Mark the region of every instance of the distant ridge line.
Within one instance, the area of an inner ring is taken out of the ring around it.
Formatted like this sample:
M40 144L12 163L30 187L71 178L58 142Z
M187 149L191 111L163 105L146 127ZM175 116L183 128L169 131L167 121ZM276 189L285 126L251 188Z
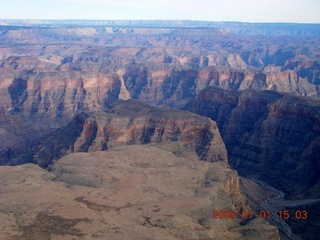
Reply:
M244 35L265 35L270 36L274 35L291 36L320 36L320 24L312 23L260 23L238 22L222 22L204 21L182 20L82 20L78 19L70 20L43 20L21 19L0 19L0 26L31 27L117 27L126 28L130 27L147 28L212 28L219 29L231 34Z

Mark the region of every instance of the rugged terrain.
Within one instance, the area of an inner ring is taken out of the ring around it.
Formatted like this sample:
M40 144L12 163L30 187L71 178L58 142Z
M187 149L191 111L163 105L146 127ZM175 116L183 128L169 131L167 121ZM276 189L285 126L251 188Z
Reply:
M298 97L291 95L268 91L257 92L252 90L246 90L242 92L225 91L217 88L207 88L200 93L195 101L187 109L216 120L229 153L229 163L243 175L262 179L283 190L292 196L319 198L319 176L320 167L319 163L320 149L320 101L316 99Z
M319 158L320 141L319 137L320 57L320 27L316 24L272 24L220 23L181 21L68 21L2 20L0 28L0 165L19 165L27 163L35 163L51 172L30 165L10 167L2 167L5 182L16 170L22 179L25 168L39 178L31 180L30 185L46 182L50 185L48 196L58 189L69 194L62 202L57 201L60 207L70 200L71 208L88 206L105 211L109 205L82 192L85 187L81 187L79 194L69 193L71 180L88 183L90 188L98 189L102 186L87 175L84 179L76 172L71 176L58 172L57 167L68 159L87 159L101 161L117 147L124 146L135 151L130 145L142 145L140 152L150 148L148 144L159 145L174 153L181 160L202 160L215 163L189 163L216 168L215 175L219 172L232 172L228 167L228 163L243 176L261 179L284 191L290 199L319 198ZM57 215L46 208L49 199L45 199L38 213L27 213L11 227L17 230L16 235L22 239L39 237L45 239L56 232L87 238L92 232L81 232L75 225L87 224L100 217L85 218L79 215ZM236 235L230 226L238 230L239 222L231 220L223 226L226 232L218 237L243 238L246 234L253 238L262 233L247 225ZM60 229L60 225L52 232L41 233L46 228L45 221L52 225L62 220L71 231ZM211 230L203 230L200 235L192 231L191 236L195 239L214 239ZM1 215L9 222L19 218L20 212ZM130 206L125 203L111 208L118 213ZM152 227L158 226L148 215L144 224ZM267 226L268 237L276 237L273 227ZM8 196L14 192L22 191L18 186L8 189ZM8 209L24 207L21 201L15 205L8 204ZM262 193L258 197L246 194L250 200L258 199L253 205L257 205ZM308 226L317 226L316 215ZM170 239L172 231L160 230ZM220 206L228 206L228 197L224 195L225 200ZM68 181L67 188L55 180ZM118 165L119 169L127 174L127 167ZM79 160L79 164L87 167L88 161ZM183 215L181 219L187 224L191 223ZM26 216L31 221L22 224ZM188 188L188 183L177 187ZM27 206L32 206L31 197ZM132 174L139 174L136 168ZM129 219L123 228L131 223ZM184 212L189 217L194 215Z
M210 162L222 162L228 167L227 151L215 122L208 118L197 115L186 111L168 110L149 106L136 100L128 100L126 101L112 104L108 112L97 112L90 114L82 114L75 117L68 125L53 132L43 137L34 151L33 161L41 166L46 167L53 162L62 156L72 152L90 152L106 150L114 147L128 145L141 145L151 143L178 143L197 155L198 159Z
M4 137L0 139L0 162L7 165L15 153L32 150L40 139L56 129L67 125L75 116L84 112L107 111L111 103L119 99L137 98L151 105L173 108L183 108L195 99L202 90L209 86L216 86L226 90L241 91L246 89L263 90L274 90L304 96L319 97L319 50L318 25L303 26L308 31L297 34L293 31L290 36L285 29L294 27L294 25L264 25L263 29L275 30L272 34L256 31L263 26L245 24L227 23L197 28L197 21L188 27L179 27L182 22L162 22L164 27L147 27L145 22L122 22L110 23L106 26L96 22L88 22L82 27L72 22L67 27L58 21L54 26L39 22L37 26L31 25L27 27L19 26L0 26L0 130ZM7 20L2 23L22 25L29 22ZM16 165L27 161L23 159L16 159ZM233 29L244 30L236 34Z

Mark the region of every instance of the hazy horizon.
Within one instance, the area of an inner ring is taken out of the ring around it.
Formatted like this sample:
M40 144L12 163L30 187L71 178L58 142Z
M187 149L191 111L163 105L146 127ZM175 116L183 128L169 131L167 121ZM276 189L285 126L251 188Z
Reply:
M156 21L164 21L162 22L171 21L175 21L179 22L180 21L201 22L224 23L242 23L247 24L245 23L252 24L296 24L309 25L307 24L314 25L319 25L320 23L298 22L269 22L263 21L259 22L239 21L228 21L208 20L201 20L181 19L75 19L77 18L71 19L49 19L41 18L43 19L21 18L0 18L0 21L28 21L32 22L32 21L36 24L37 21L67 21L65 22L70 21L70 22L75 21L93 22L98 21L124 21L122 22L129 21L151 21L149 22Z
M161 1L147 0L125 0L123 1L117 0L34 0L13 0L9 1L2 1L0 12L0 19L47 20L185 20L202 21L225 22L275 23L320 23L319 8L320 10L320 1L316 0L270 0L266 1L246 0L241 1L231 0L218 1L214 0L190 0L186 1L178 0L173 1L165 0Z

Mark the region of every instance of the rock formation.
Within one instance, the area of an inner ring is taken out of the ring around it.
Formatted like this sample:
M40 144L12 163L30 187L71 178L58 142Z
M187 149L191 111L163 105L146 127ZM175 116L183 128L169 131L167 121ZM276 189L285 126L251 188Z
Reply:
M105 150L113 147L127 145L136 145L152 143L178 142L191 151L196 153L199 159L211 162L223 162L227 164L227 155L225 147L215 122L207 118L185 111L168 110L152 107L134 99L113 104L107 113L103 112L96 112L89 115L83 114L76 117L65 127L59 129L47 135L43 138L35 151L34 157L34 161L41 166L46 166L63 155L72 152L89 152Z
M320 134L320 101L315 99L298 97L287 94L282 94L271 91L256 92L252 90L246 90L242 92L233 92L215 88L207 88L201 92L197 98L187 109L216 120L229 153L229 163L243 175L254 177L259 177L274 185L283 189L292 196L318 197L319 178Z
M39 107L47 109L48 105L53 108L64 102L62 107L78 110L95 107L106 104L119 97L123 99L139 98L153 105L180 107L194 97L206 86L218 86L228 90L243 90L247 88L258 90L274 90L304 96L319 97L319 46L317 37L303 37L287 35L275 36L248 36L244 33L231 36L229 32L218 28L148 28L111 26L107 27L46 27L42 26L25 28L21 27L0 26L0 93L0 104L5 109L14 109L24 108L24 112L35 111ZM241 24L231 24L228 29L232 32L237 27L241 29ZM12 94L18 86L19 90L16 94ZM278 26L269 25L271 30ZM225 27L229 24L221 24ZM294 26L298 29L302 26ZM251 24L242 26L247 27Z
M262 179L290 194L290 198L319 197L319 101L320 92L319 51L319 24L276 24L216 23L185 21L68 21L0 20L0 165L19 165L32 162L53 171L52 175L34 166L26 165L31 174L42 175L35 182L45 181L56 190L67 184L77 192L78 184L73 185L72 179L77 183L88 183L90 188L99 188L102 183L87 176L74 174L70 181L68 173L59 172L56 167L65 160L60 158L68 154L76 158L88 158L94 154L107 157L109 153L96 153L96 151L110 151L119 146L154 144L181 157L214 162L212 166L225 165L219 174L214 169L202 174L218 180L223 198L229 199L217 206L228 206L230 201L235 209L243 206L237 187L238 177L228 167L225 143L228 151L230 164L244 175ZM21 211L0 213L20 239L48 239L56 234L102 238L116 236L103 233L80 232L79 228L91 221L102 224L88 209L99 211L111 210L108 203L92 198L86 192L74 195L64 186L62 192L69 192L70 209L80 207L88 212L88 219L74 213L68 219L49 210L39 213L34 212L28 217ZM195 239L214 238L211 230L204 230L208 219L190 219L188 214L175 221L143 215L142 225L152 228L162 226L160 230L168 239L191 236ZM265 234L271 238L275 236L274 228L258 223L263 230L257 233L254 220L248 224L229 221L226 225L222 222L213 228L223 225L227 231L215 237L220 238L242 238L246 235L256 239ZM186 224L194 226L195 231L165 230L168 225L176 229ZM183 111L168 110L157 108L186 109L211 118L216 121ZM25 170L24 166L3 168L9 174ZM44 234L36 235L44 229L46 221L57 226L51 232L47 229ZM111 204L112 211L119 212L132 206ZM121 229L116 223L113 230L119 232L133 223L129 221ZM65 204L64 200L57 200L57 205ZM59 184L51 179L69 182ZM58 222L63 222L68 229L64 229ZM21 207L18 203L7 208ZM26 178L25 182L33 184L31 179ZM194 163L208 167L208 163ZM91 152L83 155L74 152ZM147 102L149 106L133 99ZM44 199L43 206L49 203ZM236 227L232 231L228 226Z

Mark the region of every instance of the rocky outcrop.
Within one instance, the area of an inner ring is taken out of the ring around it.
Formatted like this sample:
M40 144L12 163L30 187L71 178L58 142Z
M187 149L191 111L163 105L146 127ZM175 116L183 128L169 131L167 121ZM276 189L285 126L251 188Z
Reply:
M115 101L118 97L120 90L121 82L117 76L108 74L90 73L77 73L73 72L56 74L45 73L23 70L18 70L9 75L3 74L0 83L0 132L1 130L0 162L2 165L11 164L22 164L31 160L29 153L37 144L40 138L52 131L58 128L66 125L78 114L85 111L102 111L108 108L111 102Z
M95 73L87 73L81 74L80 72L58 73L53 75L49 73L36 73L22 70L21 72L16 72L17 76L13 78L9 77L3 80L1 85L2 97L2 106L7 112L22 113L27 117L34 116L41 116L47 114L55 115L64 114L73 114L82 111L103 109L118 97L120 89L120 81L117 76Z
M318 189L319 181L318 177L320 158L319 146L320 140L320 104L318 100L298 97L291 95L278 93L270 91L257 92L250 90L239 92L224 91L216 88L207 88L200 93L197 99L188 109L199 114L210 117L217 121L221 134L229 153L229 163L242 174L253 177L259 177L275 186L283 189L290 195L295 197L304 196L314 197L319 196L317 191L311 189Z
M103 112L97 112L89 115L83 114L78 116L68 125L46 136L41 140L34 156L34 161L41 166L46 167L61 156L71 152L89 152L105 150L116 146L171 142L179 142L189 150L196 153L199 160L203 160L211 162L223 162L227 164L227 157L226 150L218 129L216 123L209 119L201 116L184 111L177 111L151 107L143 103L136 100L128 100L128 101L113 104L107 113Z
M310 69L310 74L303 77L299 76L298 71L293 70L275 71L269 68L262 72L216 67L205 67L201 69L192 69L188 67L174 67L175 63L167 65L163 63L141 64L128 64L119 67L118 62L110 65L99 72L102 67L102 62L91 63L79 62L66 63L60 66L48 66L59 68L59 70L47 71L36 65L29 70L18 63L17 70L6 69L6 74L1 76L0 92L2 93L0 100L3 110L9 112L22 112L27 116L33 116L37 114L47 114L56 115L64 112L70 115L83 111L91 111L105 109L115 100L119 98L126 100L132 98L137 98L155 106L159 106L175 108L180 108L192 100L204 88L210 86L217 86L227 90L234 90L238 91L246 89L263 90L274 90L304 96L318 97L319 93L317 74ZM312 73L314 78L307 78Z
M262 237L266 239L279 239L278 230L263 220L257 218L244 221L238 211L236 219L213 219L213 210L219 210L237 211L237 209L247 209L246 204L234 206L234 196L242 196L237 183L237 175L235 171L225 168L219 163L211 163L200 161L195 161L182 157L178 157L171 152L147 145L114 148L103 152L81 153L73 153L57 161L49 172L33 164L27 164L20 166L0 166L1 195L0 206L1 236L3 240L15 239L19 240L48 239L52 236L57 238L120 239L226 239L256 239Z
M139 71L128 68L127 73L124 77L126 83L132 82L132 79L139 79L140 87L135 86L135 89L128 83L127 88L131 95L137 97L154 105L168 106L178 108L185 104L197 95L204 88L210 86L216 86L227 90L240 91L245 89L264 90L275 90L281 92L285 92L303 96L319 97L319 90L316 85L310 83L307 78L303 78L297 75L296 71L290 70L275 72L259 72L245 71L219 67L211 67L203 68L199 71L193 70L171 70L164 67L160 70L154 70L151 68L147 68L138 67ZM144 76L140 73L144 68Z

